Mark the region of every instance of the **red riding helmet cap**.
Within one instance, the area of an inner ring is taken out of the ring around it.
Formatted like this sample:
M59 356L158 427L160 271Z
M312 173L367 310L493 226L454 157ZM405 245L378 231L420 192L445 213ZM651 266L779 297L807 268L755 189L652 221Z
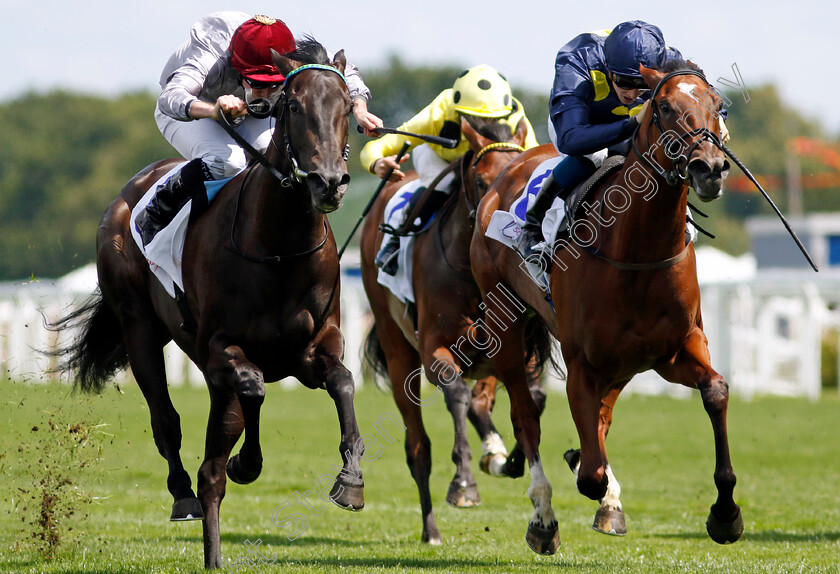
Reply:
M239 26L233 35L229 49L231 53L233 66L241 75L253 81L269 83L281 82L285 80L285 76L281 73L274 64L271 55L272 48L279 53L284 54L296 50L296 43L290 30L282 21L263 15L257 15Z

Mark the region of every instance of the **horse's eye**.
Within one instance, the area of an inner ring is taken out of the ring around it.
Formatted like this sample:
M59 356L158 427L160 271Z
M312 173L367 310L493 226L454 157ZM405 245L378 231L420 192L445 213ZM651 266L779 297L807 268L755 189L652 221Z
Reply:
M300 112L301 110L300 106L298 102L293 100L294 101L290 101L289 106L290 111L296 113Z
M665 114L669 113L671 110L670 105L666 102L662 101L659 105L660 111Z

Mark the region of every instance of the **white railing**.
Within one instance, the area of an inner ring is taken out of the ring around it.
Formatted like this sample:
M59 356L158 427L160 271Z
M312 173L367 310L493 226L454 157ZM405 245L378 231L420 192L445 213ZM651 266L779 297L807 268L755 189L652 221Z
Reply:
M783 272L761 273L750 279L701 281L704 329L708 337L713 367L727 378L732 392L746 398L759 394L773 394L818 398L821 390L820 369L822 340L827 332L840 330L840 274L825 271L817 275L811 272ZM44 319L55 321L85 299L95 286L95 271L89 268L57 281L30 282L0 286L0 367L4 376L17 380L38 382L56 376L48 372L55 362L37 351L49 348L56 343L55 335L44 328ZM349 273L343 273L341 290L342 328L346 342L345 363L354 375L358 386L363 382L362 348L364 337L371 322L369 308L360 279L351 264ZM204 385L202 374L173 343L165 348L167 370L171 384ZM625 392L664 394L687 397L692 392L687 388L665 382L653 372L637 376ZM552 388L564 389L563 380L550 374L547 381ZM289 379L284 385L297 384Z

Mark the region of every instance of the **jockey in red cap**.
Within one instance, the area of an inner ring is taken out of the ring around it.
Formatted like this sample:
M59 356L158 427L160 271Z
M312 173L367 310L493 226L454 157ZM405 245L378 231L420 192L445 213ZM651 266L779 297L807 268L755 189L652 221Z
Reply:
M295 51L296 43L290 30L282 21L262 15L251 17L243 12L216 12L201 19L192 26L189 39L174 52L165 66L160 79L161 90L154 117L163 136L189 162L158 189L154 198L136 220L136 226L145 246L164 227L193 195L204 191L204 182L231 176L246 168L247 155L216 121L221 111L233 118L235 130L258 150L265 150L270 142L272 125L269 118L260 118L248 115L247 104L260 100L274 101L285 78L272 62L271 49L283 54ZM348 62L345 73L357 122L370 135L375 135L371 130L382 126L382 121L366 109L370 92L354 66Z

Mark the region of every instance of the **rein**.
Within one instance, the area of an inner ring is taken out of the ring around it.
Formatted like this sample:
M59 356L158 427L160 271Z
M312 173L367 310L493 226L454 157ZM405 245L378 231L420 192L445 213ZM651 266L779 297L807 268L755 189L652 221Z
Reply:
M235 205L231 228L230 245L225 246L238 255L250 261L258 263L280 263L294 258L308 256L322 249L328 240L329 234L326 217L324 219L324 237L320 243L311 249L301 252L286 255L258 256L250 255L239 248L235 239L235 228L242 192L248 179L252 172L254 165L248 171L239 188Z

